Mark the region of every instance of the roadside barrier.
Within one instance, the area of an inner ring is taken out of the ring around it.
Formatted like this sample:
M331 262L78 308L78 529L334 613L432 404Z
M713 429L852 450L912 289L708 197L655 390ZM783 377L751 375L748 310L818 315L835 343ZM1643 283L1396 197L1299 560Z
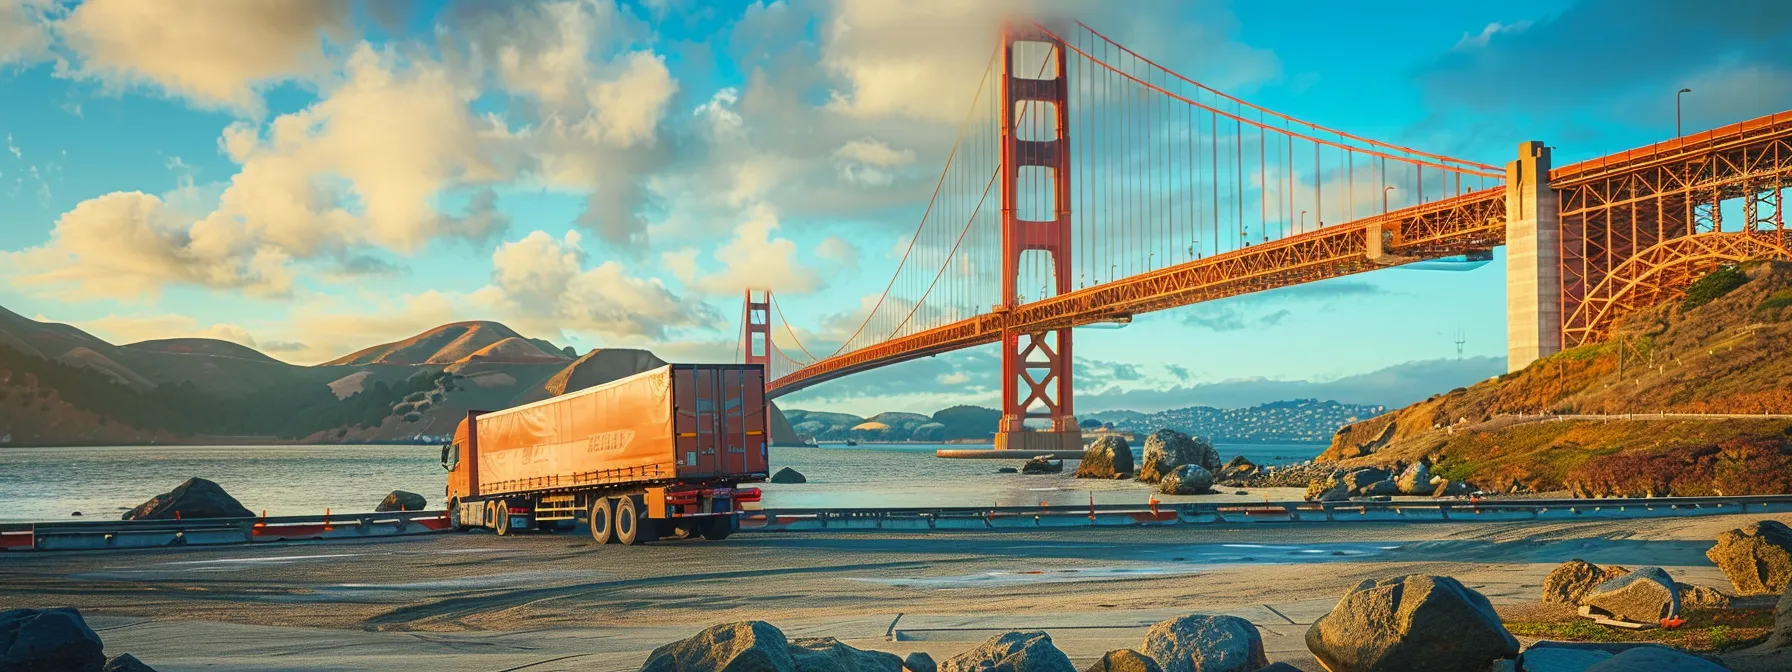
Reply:
M1046 506L894 508L797 508L750 510L741 515L740 532L980 530L1284 523L1318 524L1372 522L1490 522L1636 519L1754 513L1792 513L1792 495L1613 499L1401 500L1381 502L1150 503ZM335 540L425 534L451 529L444 510L336 515L140 521L76 521L0 524L0 551L129 549L187 545L237 544L289 540Z

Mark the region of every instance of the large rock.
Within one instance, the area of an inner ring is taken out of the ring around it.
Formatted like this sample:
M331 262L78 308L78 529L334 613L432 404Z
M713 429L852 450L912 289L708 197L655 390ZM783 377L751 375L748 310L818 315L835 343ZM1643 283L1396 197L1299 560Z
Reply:
M1688 584L1681 582L1676 582L1676 587L1680 597L1682 609L1719 609L1731 607L1732 597L1716 589Z
M1430 494L1434 497L1463 497L1473 494L1476 490L1474 486L1464 481L1456 481L1445 479L1438 479L1434 485L1434 491Z
M1390 497L1401 494L1398 486L1393 479L1385 479L1367 484L1351 492L1353 497Z
M789 640L789 652L797 670L801 672L903 672L903 663L901 658L886 652L860 650L840 642L832 637L802 638Z
M1161 666L1152 658L1134 650L1128 649L1112 650L1105 654L1094 664L1083 672L1163 672Z
M937 672L938 666L936 662L925 652L916 651L909 654L903 659L903 668L909 672Z
M375 508L375 512L410 511L420 511L425 509L427 502L424 496L406 491L396 490L388 494Z
M806 483L806 476L789 467L783 467L769 478L769 482L773 483L788 484L795 484Z
M1777 602L1775 613L1775 624L1774 629L1768 640L1762 646L1767 648L1778 649L1792 649L1792 589L1788 589Z
M1345 473L1339 480L1343 483L1352 496L1368 496L1370 490L1377 487L1381 482L1392 482L1393 476L1388 470L1373 467L1362 467ZM1397 487L1393 490L1397 493Z
M189 479L169 492L152 498L121 516L125 520L165 520L179 518L185 519L204 518L246 518L255 515L213 481L195 477Z
M1063 472L1063 460L1055 460L1045 454L1033 458L1022 464L1020 474L1054 474Z
M1259 466L1244 456L1238 455L1225 463L1216 475L1221 481L1243 481L1256 476L1262 471Z
M1165 672L1252 672L1268 664L1260 633L1250 621L1234 616L1218 616L1194 614L1157 623L1147 630L1142 647L1144 652L1159 663Z
M1658 567L1643 567L1599 584L1587 592L1580 600L1581 605L1592 607L1616 618L1635 623L1655 624L1664 619L1676 617L1680 614L1680 596L1676 584L1666 571Z
M1054 646L1048 633L1035 631L1031 632L1008 632L991 638L971 649L940 664L938 672L1076 672L1074 667L1064 653Z
M1518 642L1503 626L1486 597L1449 577L1409 575L1385 580L1367 580L1350 590L1330 612L1316 621L1306 633L1307 647L1332 672L1376 672L1400 670L1485 670L1494 661L1518 656Z
M1782 672L1792 669L1792 588L1778 599L1776 606L1774 628L1765 642L1754 647L1729 654L1725 658L1725 663L1738 672Z
M1586 672L1730 672L1723 667L1699 657L1680 652L1666 647L1654 646L1641 646L1626 650L1586 668Z
M1602 566L1579 559L1572 559L1559 566L1548 575L1543 584L1541 601L1546 604L1579 605L1581 598L1596 586L1607 581L1630 573L1630 569L1618 566Z
M17 609L0 611L0 670L41 672L99 672L106 663L100 638L85 622L77 610L70 608L49 609Z
M1792 528L1774 520L1763 520L1738 529L1733 529L1720 534L1715 546L1705 553L1728 577L1739 595L1783 594L1792 583Z
M1128 477L1135 469L1133 456L1130 447L1125 438L1112 434L1102 436L1090 444L1086 449L1074 476L1078 478L1092 478L1115 479Z
M1305 495L1305 500L1326 502L1331 501L1343 501L1349 499L1350 493L1348 486L1339 479L1317 479L1309 482Z
M1630 642L1564 642L1540 640L1527 647L1519 657L1518 668L1527 672L1582 672L1593 666L1632 649L1641 648L1652 648L1675 652L1661 644Z
M1192 464L1185 464L1177 467L1163 477L1159 484L1159 491L1164 494L1183 495L1205 494L1211 492L1213 481L1212 474L1199 466Z
M1162 429L1148 436L1145 443L1137 480L1156 483L1176 467L1185 464L1194 464L1212 472L1218 471L1222 465L1218 452L1205 439L1193 438L1176 430Z
M143 663L130 654L122 654L109 660L102 669L102 672L156 672L153 668Z
M720 672L796 672L797 668L791 653L788 640L779 629L763 621L748 621L713 626L687 639L662 646L652 651L640 672L689 672L697 670Z
M1431 495L1437 490L1430 470L1431 466L1428 459L1422 458L1410 465L1394 479L1400 495Z

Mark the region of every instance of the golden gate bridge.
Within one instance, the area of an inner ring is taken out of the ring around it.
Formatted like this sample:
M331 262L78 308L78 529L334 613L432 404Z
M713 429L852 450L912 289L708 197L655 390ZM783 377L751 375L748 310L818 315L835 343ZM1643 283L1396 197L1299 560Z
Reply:
M1061 29L1015 22L1004 29L931 195L887 286L852 332L830 351L811 352L784 318L770 289L746 291L740 349L744 361L767 367L767 395L775 397L869 369L973 346L1001 342L1002 415L995 448L1032 451L1081 450L1071 373L1072 327L1129 320L1137 314L1424 260L1489 253L1494 246L1507 245L1509 367L1515 370L1559 350L1598 340L1623 316L1674 295L1722 263L1761 258L1791 259L1781 205L1792 167L1792 112L1781 113L1575 164L1552 168L1549 147L1531 140L1502 168L1376 141L1281 114L1202 85L1078 22Z

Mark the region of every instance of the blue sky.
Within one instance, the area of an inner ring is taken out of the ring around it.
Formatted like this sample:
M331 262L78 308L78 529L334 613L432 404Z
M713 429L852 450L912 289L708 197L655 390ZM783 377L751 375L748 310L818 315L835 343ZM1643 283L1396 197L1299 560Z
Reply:
M733 356L743 284L769 284L811 348L838 335L896 267L892 252L920 215L968 95L944 84L976 80L997 17L1006 9L1073 15L1178 71L1281 112L1377 139L1502 166L1528 138L1550 142L1560 163L1631 148L1673 135L1673 92L1687 86L1685 127L1696 130L1792 108L1792 4L1746 0L1720 18L1694 2L1550 0L1442 5L1431 2L851 2L701 3L681 0L370 4L300 0L227 3L199 12L186 2L0 0L0 307L78 326L118 342L196 334L236 340L296 363L313 363L457 319L492 319L575 348L647 347L672 360L726 360ZM1088 411L1110 402L1176 406L1178 392L1241 381L1339 380L1420 360L1455 359L1458 332L1471 359L1504 357L1503 270L1496 263L1462 272L1395 270L1150 315L1123 329L1079 331L1079 392ZM994 402L993 352L970 351L866 374L802 392L790 404L867 412Z

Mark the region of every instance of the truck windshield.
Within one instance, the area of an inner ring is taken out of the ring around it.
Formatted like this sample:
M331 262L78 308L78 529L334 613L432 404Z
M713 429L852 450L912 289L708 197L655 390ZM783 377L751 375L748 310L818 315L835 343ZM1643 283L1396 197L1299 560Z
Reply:
M458 444L451 442L443 444L441 451L441 465L445 471L452 471L458 463Z

